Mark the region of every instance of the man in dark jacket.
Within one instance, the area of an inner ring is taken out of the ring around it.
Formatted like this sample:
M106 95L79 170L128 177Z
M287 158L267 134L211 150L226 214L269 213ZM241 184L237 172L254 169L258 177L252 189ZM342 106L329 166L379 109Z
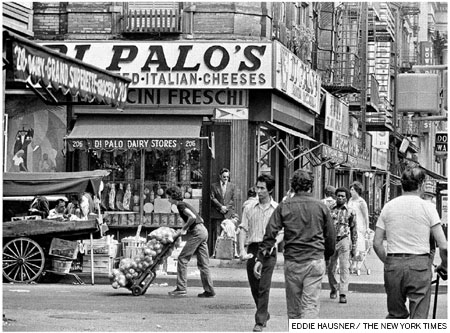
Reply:
M299 169L294 174L291 180L291 188L295 191L295 195L280 203L273 213L267 226L263 241L260 245L254 271L256 277L260 276L263 260L269 255L275 243L278 231L284 228L284 239L285 275L287 310L289 319L305 318L310 319L318 318L320 305L319 300L322 279L325 273L325 261L334 253L335 243L335 229L333 225L328 207L319 200L312 197L311 193L313 182L313 177L309 171Z
M219 173L219 182L211 184L211 217L211 225L209 239L209 249L210 253L214 253L215 246L217 237L219 237L221 232L221 228L220 226L223 220L230 217L235 211L235 185L230 182L230 171L226 168L222 168Z

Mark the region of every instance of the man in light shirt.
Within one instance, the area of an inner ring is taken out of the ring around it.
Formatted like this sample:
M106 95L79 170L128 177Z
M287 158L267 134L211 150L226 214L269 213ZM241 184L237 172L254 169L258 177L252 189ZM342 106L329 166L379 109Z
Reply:
M256 191L258 196L258 200L246 206L243 212L239 235L240 256L241 260L247 260L247 274L253 298L255 302L257 309L255 316L255 325L253 331L261 332L270 318L268 310L269 295L272 276L276 261L277 252L276 249L278 243L282 241L283 237L283 233L280 233L276 243L272 249L271 255L263 262L262 272L260 278L255 277L254 272L255 261L259 245L262 242L268 222L273 212L278 205L271 197L275 184L274 178L270 175L263 174L257 178ZM244 245L247 235L248 237L248 248L246 252Z
M425 178L425 172L419 168L407 168L403 173L401 179L403 194L387 203L383 208L377 222L374 240L374 249L377 255L384 264L384 280L387 297L387 306L388 312L387 319L402 319L406 318L417 319L428 319L431 293L432 266L430 236L433 236L440 250L441 264L437 269L441 272L447 273L447 243L436 208L431 205L420 197L423 191L423 185ZM387 241L386 250L383 243L385 237ZM407 298L409 302L409 310L405 303Z

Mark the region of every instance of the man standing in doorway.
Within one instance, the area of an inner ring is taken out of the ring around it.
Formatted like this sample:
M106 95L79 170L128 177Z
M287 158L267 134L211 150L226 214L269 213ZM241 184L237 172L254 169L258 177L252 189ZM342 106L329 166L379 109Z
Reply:
M356 254L357 235L356 218L354 211L348 207L347 202L350 197L350 192L345 188L340 187L336 191L336 203L331 208L331 216L336 232L336 246L334 254L330 258L328 266L328 276L329 284L331 289L330 296L331 299L336 299L338 289L339 291L339 303L347 303L346 295L348 291L349 279L350 274L349 270L350 266L350 248L354 257ZM335 274L338 261L339 259L339 270L340 282L338 283L335 277Z
M271 195L275 186L275 179L270 175L264 174L257 177L256 192L258 196L258 200L251 203L244 208L242 219L240 226L239 239L240 256L241 260L247 260L247 275L251 290L252 295L257 308L255 316L255 321L254 332L261 332L270 318L268 307L271 280L277 257L277 244L282 241L283 237L282 233L279 233L275 243L270 250L270 254L262 261L262 272L260 278L255 277L254 272L255 261L259 245L263 239L267 224L271 216L278 204L272 199ZM248 234L248 248L246 252L244 244Z
M263 241L259 246L255 275L258 275L261 269L261 261L267 260L277 239L278 232L284 227L284 257L287 310L289 319L313 319L318 318L320 306L319 299L322 279L325 273L325 261L333 254L335 246L335 231L328 207L319 200L312 197L313 177L309 171L300 169L295 171L291 180L291 188L295 191L295 195L280 203L273 214L266 229ZM264 275L264 264L262 271Z
M401 179L403 194L385 204L378 219L374 239L374 249L377 255L384 264L384 280L387 297L387 306L388 312L387 319L427 319L428 317L431 296L432 262L430 254L430 235L433 236L439 248L439 252L442 262L436 270L447 273L447 243L436 208L420 198L423 191L423 185L425 178L425 172L419 168L407 168L403 173ZM387 243L386 251L383 243L385 236ZM407 298L409 302L409 311L405 304Z
M235 185L230 182L230 171L226 168L222 168L219 173L219 182L213 183L211 187L211 207L212 205L211 214L211 230L209 244L209 249L210 253L214 253L214 250L217 238L220 236L221 230L220 226L223 220L227 218L231 218L231 216L235 211Z

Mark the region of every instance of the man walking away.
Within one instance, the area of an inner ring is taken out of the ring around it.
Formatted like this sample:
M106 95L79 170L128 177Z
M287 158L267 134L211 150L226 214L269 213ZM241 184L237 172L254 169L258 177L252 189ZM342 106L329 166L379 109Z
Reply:
M332 185L327 185L325 188L324 195L325 193L325 198L321 200L324 204L325 204L330 208L335 205L336 201L335 195L336 191L335 187L331 186Z
M384 280L387 299L388 319L399 318L424 319L428 318L431 294L432 264L430 257L430 234L434 237L440 250L441 264L437 269L446 272L447 270L447 241L445 237L437 210L431 205L420 198L426 173L420 168L407 168L403 173L401 179L403 194L387 203L383 208L377 222L374 240L374 249L377 255L384 264ZM383 245L383 240L386 236L387 250ZM407 298L409 302L409 312L405 304Z
M240 225L239 239L240 255L241 260L247 260L247 274L253 298L257 308L255 316L255 325L253 331L257 332L261 332L270 318L268 307L270 288L273 271L276 263L276 246L282 239L283 236L281 232L277 240L271 249L269 254L264 258L264 264L262 269L262 273L260 278L255 277L253 271L258 248L263 238L266 227L271 216L278 204L272 199L271 194L275 186L275 179L270 175L263 174L257 178L256 191L258 196L258 200L246 206L243 212L242 221ZM248 256L244 245L248 233Z
M312 197L311 193L313 182L313 177L309 171L300 169L295 171L291 180L291 187L295 192L294 196L279 204L269 221L263 240L259 247L257 262L265 260L270 254L275 243L278 231L284 228L284 240L285 276L287 309L288 319L294 319L304 318L313 319L318 318L320 305L319 300L322 279L325 273L325 261L333 254L335 246L335 231L328 207L319 200ZM258 262L255 266L255 274L258 275L262 265Z
M331 216L336 232L336 246L334 254L331 257L328 266L328 276L329 284L331 289L330 296L331 299L336 299L338 289L339 291L339 303L347 303L346 295L348 291L349 279L350 274L349 270L350 264L350 248L353 256L356 255L357 230L354 211L348 207L347 202L350 197L350 192L345 188L338 188L336 191L336 203L331 208ZM340 283L337 282L335 275L338 259L339 261L339 269Z

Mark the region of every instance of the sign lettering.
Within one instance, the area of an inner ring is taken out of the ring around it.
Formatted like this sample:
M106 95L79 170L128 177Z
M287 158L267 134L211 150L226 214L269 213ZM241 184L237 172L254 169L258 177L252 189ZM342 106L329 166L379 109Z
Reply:
M230 42L219 45L199 42L192 43L188 42L150 42L138 41L132 44L126 42L77 44L77 42L52 43L46 41L45 46L52 48L73 57L78 56L79 59L104 69L115 72L132 80L130 87L137 88L189 88L194 86L199 89L260 88L271 88L272 75L271 71L272 43L240 43Z

